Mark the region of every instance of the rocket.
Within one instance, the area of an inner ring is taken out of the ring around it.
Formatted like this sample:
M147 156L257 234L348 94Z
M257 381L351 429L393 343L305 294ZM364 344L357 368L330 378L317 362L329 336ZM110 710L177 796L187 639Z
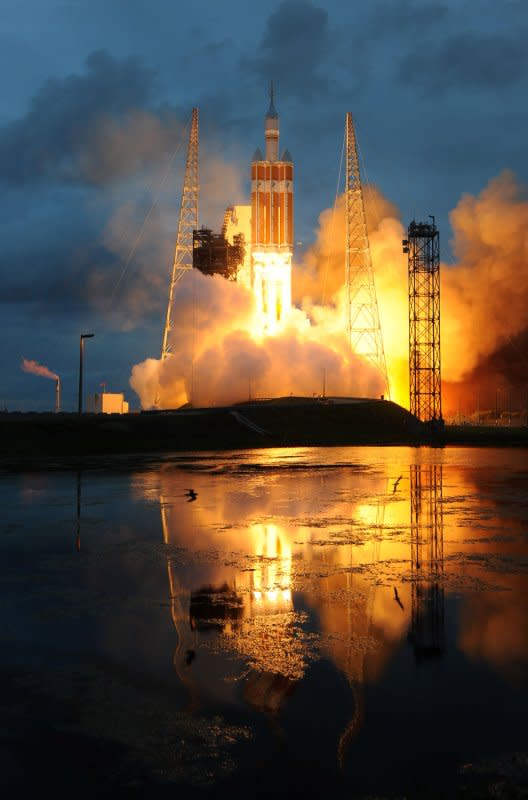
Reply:
M273 332L291 309L291 268L293 252L293 212L294 208L293 185L293 165L291 157L286 149L279 159L279 116L275 108L273 85L271 83L269 108L265 116L265 158L257 148L251 166L251 282L266 333Z

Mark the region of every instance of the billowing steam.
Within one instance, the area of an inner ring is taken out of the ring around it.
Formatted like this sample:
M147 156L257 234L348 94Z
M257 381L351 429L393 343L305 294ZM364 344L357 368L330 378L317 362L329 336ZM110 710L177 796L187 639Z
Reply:
M153 198L145 193L143 173L134 186L130 180L123 190L123 202L116 207L108 221L102 237L103 252L117 262L111 270L105 261L92 263L87 280L90 297L98 312L112 318L112 323L124 331L165 316L169 277L168 270L172 262L175 237L174 230L176 200L168 186L183 180L181 173L176 175L169 161L163 171L150 174L150 182L154 190ZM225 210L225 197L233 198L232 202L241 202L243 197L242 177L236 167L209 151L201 160L202 171L200 212L205 219L221 219Z
M131 384L145 408L153 405L157 394L161 407L176 407L190 400L195 405L221 404L256 397L320 393L324 380L327 394L378 396L384 390L380 374L362 359L349 351L344 338L343 284L344 280L344 225L343 200L339 198L335 214L331 208L321 214L315 244L294 268L293 280L295 309L286 328L274 337L258 337L251 294L238 285L193 271L179 284L174 304L172 354L164 363L152 358L132 368ZM464 195L451 215L455 264L441 264L442 369L445 382L464 381L502 347L527 328L528 286L528 202L513 174L504 171L477 196ZM376 285L392 398L403 405L408 405L408 316L407 263L400 244L406 233L395 208L372 188L365 196ZM446 234L441 231L441 240L446 250Z
M23 358L21 364L21 369L25 372L32 374L38 375L55 381L59 380L59 376L51 371L45 366L38 363L37 361Z
M508 383L506 350L511 350L510 361L523 362L528 369L528 359L522 335L528 328L528 202L524 189L507 170L494 178L478 196L464 195L450 215L453 236L452 245L456 263L441 265L441 347L445 410L453 410L455 390L452 385L464 382L466 395L471 392L474 408L479 390L481 406L491 406L496 387ZM392 398L403 405L408 405L408 292L407 261L402 252L401 240L407 235L395 209L375 190L365 191L365 198L377 292ZM344 241L344 200L340 197L335 215L329 209L320 216L320 230L316 243L296 272L294 279L298 303L308 293L319 302L326 302L343 280L343 256L335 244ZM447 250L447 235L441 230L441 252ZM502 381L496 382L499 371L497 360L502 364ZM490 385L486 394L487 375Z
M522 389L526 389L527 350L521 336L528 328L528 197L511 172L504 172L496 178L476 197L465 195L450 216L454 234L453 247L459 263L444 269L442 305L443 311L442 337L444 368L443 378L447 381L470 381L474 392L479 389L494 397L496 383L494 373L498 365L504 376L499 386L515 381L514 374L508 375L508 361L524 362Z
M374 187L369 187L364 195L371 254L375 276L376 290L383 336L392 399L404 406L408 406L408 332L407 267L401 244L404 233L397 209ZM334 326L344 328L344 313L334 301L342 294L344 281L345 201L343 194L338 199L335 209L327 209L320 214L317 238L301 264L294 265L293 286L295 303L301 303L306 309L314 303L325 308L327 314L334 313Z
M139 394L143 408L153 406L158 390L160 407L176 407L190 401L197 406L223 404L260 397L322 394L323 383L327 394L378 396L383 390L383 381L378 372L348 349L340 322L343 312L321 307L310 307L311 321L305 310L295 309L281 334L263 338L254 332L259 330L251 293L243 287L217 276L210 277L193 270L183 278L176 293L173 310L174 328L171 343L172 355L163 362L151 358L133 368L130 385Z

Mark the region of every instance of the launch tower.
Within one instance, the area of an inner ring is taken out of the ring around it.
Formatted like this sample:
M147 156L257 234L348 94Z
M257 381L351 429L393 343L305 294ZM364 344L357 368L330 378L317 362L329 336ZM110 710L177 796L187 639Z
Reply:
M194 107L192 114L185 173L181 199L178 229L174 258L169 289L169 294L161 353L161 361L165 360L172 350L169 338L173 325L172 320L172 309L175 287L187 271L192 269L193 263L193 230L198 229L199 167L199 142L198 109Z
M352 115L349 111L346 116L346 260L345 273L346 295L346 322L347 338L353 350L374 365L382 375L387 395L389 395L389 386L370 250L360 174L356 140Z
M419 223L412 221L408 228L408 238L403 241L403 252L408 254L409 322L409 368L410 390L410 411L423 422L442 423L441 394L440 325L440 270L439 233L432 216L432 223Z

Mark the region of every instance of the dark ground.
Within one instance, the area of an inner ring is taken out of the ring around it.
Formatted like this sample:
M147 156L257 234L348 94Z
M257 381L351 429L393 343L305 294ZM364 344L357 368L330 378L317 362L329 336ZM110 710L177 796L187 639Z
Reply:
M0 415L0 457L78 456L180 451L223 450L271 447L302 446L390 445L457 445L528 446L528 428L501 427L449 426L440 431L433 431L401 407L390 401L362 399L343 400L300 398L283 398L275 400L245 403L230 407L141 413L124 415L5 413Z

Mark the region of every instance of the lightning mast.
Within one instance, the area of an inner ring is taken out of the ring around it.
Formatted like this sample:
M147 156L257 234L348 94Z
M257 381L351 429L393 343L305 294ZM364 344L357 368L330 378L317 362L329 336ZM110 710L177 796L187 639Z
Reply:
M355 132L351 113L347 111L346 118L346 268L345 274L346 290L346 328L347 338L353 350L373 364L379 371L383 378L387 395L389 395L389 385L379 315L369 243L359 166Z
M199 141L198 108L193 108L187 155L185 173L181 199L177 238L169 290L169 294L161 354L161 361L165 360L171 352L171 345L169 341L169 333L173 329L172 308L175 288L185 273L192 269L193 241L193 230L198 229L199 171Z

